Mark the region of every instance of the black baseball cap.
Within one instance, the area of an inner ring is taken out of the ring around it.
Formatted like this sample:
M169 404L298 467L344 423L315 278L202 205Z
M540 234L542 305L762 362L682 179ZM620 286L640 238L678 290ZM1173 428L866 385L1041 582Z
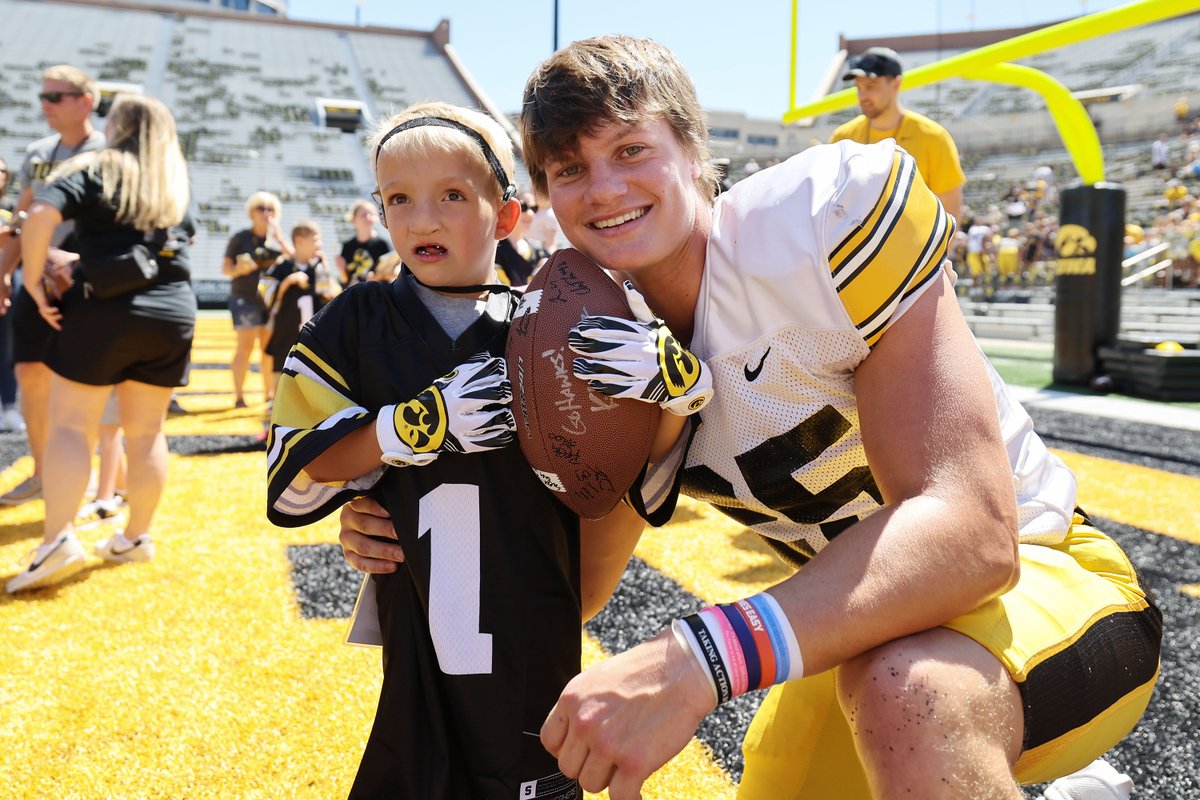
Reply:
M902 75L903 69L897 53L892 49L884 47L871 47L859 55L849 59L847 72L841 77L845 81L851 80L857 77L875 77L884 76L893 77Z

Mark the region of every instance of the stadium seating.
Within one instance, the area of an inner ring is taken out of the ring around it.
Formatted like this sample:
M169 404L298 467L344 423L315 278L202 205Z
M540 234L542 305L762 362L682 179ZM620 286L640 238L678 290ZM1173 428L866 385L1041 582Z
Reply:
M275 21L268 18L216 13L165 13L160 10L100 7L89 3L40 3L27 0L0 0L0 7L9 28L22 34L7 39L2 59L7 80L0 92L0 152L15 168L26 144L49 133L39 112L36 98L42 69L53 63L73 63L101 81L119 80L141 85L173 109L190 166L199 230L193 254L193 273L202 298L225 294L219 267L229 234L246 226L245 199L256 190L272 191L282 198L284 228L304 217L321 222L327 244L350 235L353 229L343 218L356 198L363 197L374 187L361 135L321 126L320 98L361 102L368 117L391 112L417 100L434 99L478 107L482 102L430 34Z

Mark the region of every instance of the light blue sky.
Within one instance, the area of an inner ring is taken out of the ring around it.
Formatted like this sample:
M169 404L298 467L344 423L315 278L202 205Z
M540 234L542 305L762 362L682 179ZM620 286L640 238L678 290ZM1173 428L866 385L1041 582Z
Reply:
M743 112L754 117L779 118L788 105L792 1L788 0L559 0L559 44L604 33L623 33L653 38L674 49L696 82L700 101L708 109ZM1128 3L1122 0L799 0L797 100L807 100L836 51L839 33L851 38L1032 25L1115 8ZM451 43L489 97L505 112L517 111L525 79L537 63L552 52L554 0L362 0L362 22L431 31L442 17L451 20ZM354 23L356 0L289 0L292 18L347 23Z

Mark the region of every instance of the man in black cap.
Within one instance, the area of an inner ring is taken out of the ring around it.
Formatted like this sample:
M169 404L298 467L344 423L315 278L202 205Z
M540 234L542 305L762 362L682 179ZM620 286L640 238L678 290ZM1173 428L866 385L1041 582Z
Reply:
M861 115L837 128L831 138L831 142L846 140L869 144L892 138L915 158L919 172L928 186L939 198L945 210L957 219L960 215L962 206L962 189L965 179L953 139L943 127L924 116L904 109L899 100L903 69L896 51L885 47L873 47L849 59L843 81L855 80Z

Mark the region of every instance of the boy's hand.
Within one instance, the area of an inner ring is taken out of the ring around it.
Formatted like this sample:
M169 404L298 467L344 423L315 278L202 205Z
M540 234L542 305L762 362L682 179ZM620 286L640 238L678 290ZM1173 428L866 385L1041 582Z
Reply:
M505 360L482 353L471 358L449 374L440 378L415 398L406 403L386 406L381 409L376 424L376 434L384 463L394 466L422 466L432 462L441 453L471 453L503 448L514 441L515 422L508 405L512 396L511 385L507 378Z
M307 290L309 283L309 279L307 274L303 272L295 272L288 276L285 280L288 280L295 284L302 290Z
M573 372L577 378L587 381L591 389L606 396L656 402L667 411L680 416L691 415L705 406L713 394L711 374L705 365L678 342L664 322L653 315L641 295L628 280L624 284L626 296L636 319L632 321L610 316L587 316L569 333L568 342L571 350L583 356L573 359Z

